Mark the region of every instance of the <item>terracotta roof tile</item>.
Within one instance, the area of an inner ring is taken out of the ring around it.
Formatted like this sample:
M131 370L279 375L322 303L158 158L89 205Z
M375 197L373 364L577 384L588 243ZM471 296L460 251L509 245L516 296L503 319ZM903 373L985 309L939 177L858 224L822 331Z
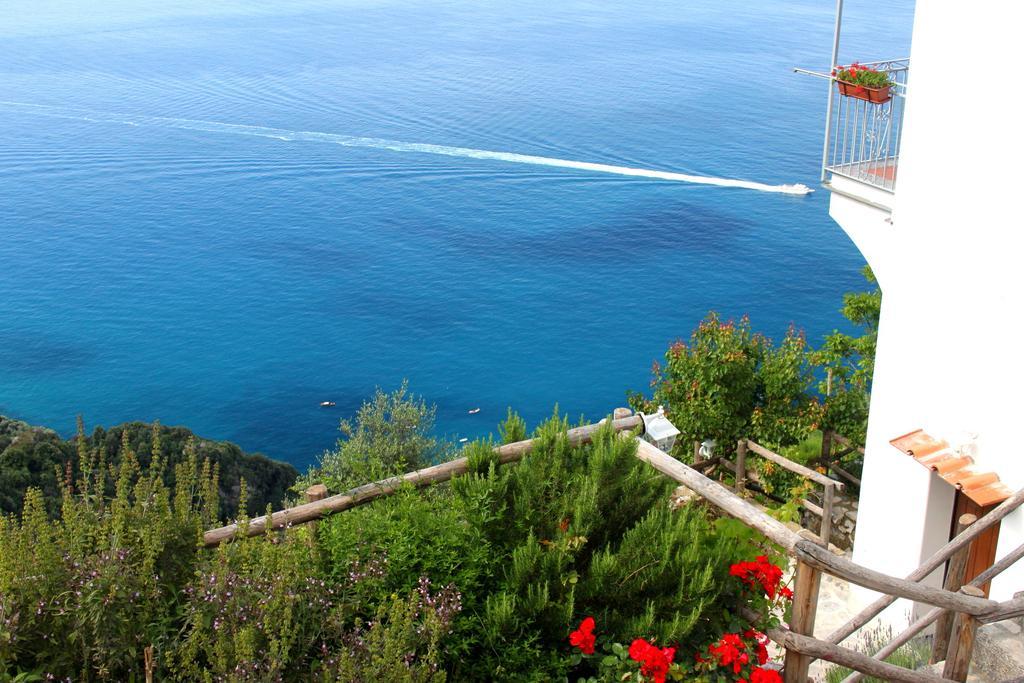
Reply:
M979 505L986 506L1001 502L1012 495L1012 491L1002 482L996 473L981 470L969 456L962 456L950 447L948 442L934 437L919 429L891 440L891 444L923 465L936 472L946 481L957 488Z
M957 457L952 455L949 457L931 462L928 466L932 469L942 475L949 473L958 473L962 470L973 464L973 459L969 457Z
M958 478L959 480L952 482L957 486L969 489L979 488L1000 481L999 476L991 471L978 474L974 474L970 476Z
M1011 496L1013 492L1004 484L997 482L989 485L964 491L966 495L983 507L1001 502L1005 500Z

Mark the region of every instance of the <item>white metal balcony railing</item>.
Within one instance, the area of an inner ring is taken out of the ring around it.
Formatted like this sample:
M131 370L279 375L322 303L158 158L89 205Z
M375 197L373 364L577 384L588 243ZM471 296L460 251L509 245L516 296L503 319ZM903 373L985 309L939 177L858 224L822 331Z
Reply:
M891 193L895 188L906 94L909 59L903 59L860 63L864 66L887 73L894 84L890 89L891 100L884 103L874 103L852 97L840 95L831 83L837 81L832 74L796 69L797 72L825 78L830 81L829 105L826 120L821 182L829 186L829 175L848 178Z

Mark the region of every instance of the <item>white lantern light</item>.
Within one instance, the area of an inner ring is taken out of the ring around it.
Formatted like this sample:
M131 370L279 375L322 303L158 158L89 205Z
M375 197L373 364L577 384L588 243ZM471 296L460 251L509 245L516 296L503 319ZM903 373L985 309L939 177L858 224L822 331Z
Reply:
M666 418L663 406L659 406L657 412L650 415L640 414L644 424L644 438L664 452L669 452L672 448L680 431Z

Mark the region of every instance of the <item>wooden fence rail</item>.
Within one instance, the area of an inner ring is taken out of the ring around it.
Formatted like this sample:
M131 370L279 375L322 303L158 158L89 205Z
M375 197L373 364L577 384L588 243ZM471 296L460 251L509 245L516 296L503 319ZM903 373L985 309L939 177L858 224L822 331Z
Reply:
M933 554L923 564L906 576L906 580L915 582L923 579L944 563L961 548L965 547L984 531L1021 506L1024 501L1024 489L1021 489ZM890 595L883 595L874 602L826 637L826 641L837 644L869 622L886 608L895 602L897 597Z
M935 621L942 615L949 613L941 608L935 608L914 622L888 644L872 656L876 659L881 660L889 656L912 639ZM968 585L980 587L987 583L1024 557L1024 543L1005 556L995 564L978 575ZM842 683L854 683L863 679L863 675L855 672L842 681Z
M746 442L748 449L786 469L802 476L824 486L832 485L841 490L845 488L843 483L832 479L815 470L811 469L787 459L779 454L773 452L757 443L747 439Z
M817 658L840 664L870 675L879 675L889 680L933 683L966 680L963 662L970 659L973 630L978 624L1010 618L1024 613L1024 596L1000 603L982 597L967 588L954 592L922 585L917 582L932 570L916 578L899 579L858 565L821 547L810 531L794 532L724 487L686 466L647 442L638 439L637 457L689 488L723 511L762 533L798 560L798 574L790 629L769 631L768 636L787 649L785 683L805 683L810 660ZM841 647L836 643L813 638L811 634L816 595L816 583L812 576L827 573L855 584L890 594L892 600L902 597L960 613L961 630L955 637L959 644L958 657L962 662L949 664L955 676L947 669L943 677L923 672L914 672L892 666L870 656ZM976 535L979 527L988 527L1020 504L1015 499L1024 500L1023 489L956 538L929 560L940 563ZM802 566L806 568L804 578L800 576ZM808 604L798 610L802 600ZM997 520L988 519L998 513Z
M827 547L831 537L832 514L836 490L845 490L845 484L784 457L748 439L742 439L738 441L735 468L736 492L742 492L747 478L752 478L746 467L747 452L752 452L792 472L823 486L822 506L818 506L806 499L800 501L804 507L821 518L819 537L823 545Z

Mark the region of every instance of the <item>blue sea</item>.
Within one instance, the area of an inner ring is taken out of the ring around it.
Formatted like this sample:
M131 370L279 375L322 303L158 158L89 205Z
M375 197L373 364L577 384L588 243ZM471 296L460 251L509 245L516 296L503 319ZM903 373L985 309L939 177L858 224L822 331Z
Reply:
M480 1L472 0L289 1L15 0L6 4L0 29L0 413L71 433L78 413L91 425L156 419L306 467L338 438L337 424L377 388L393 389L407 377L412 391L437 404L437 431L453 439L487 434L511 405L533 424L553 411L596 419L623 403L626 390L647 388L651 363L713 309L730 318L748 314L755 328L777 338L793 322L814 341L845 324L839 312L843 292L863 287L861 255L827 214L828 194L817 186L827 83L791 72L793 66L828 67L835 3L823 0ZM912 0L847 2L841 61L903 57L909 52ZM575 162L819 188L807 197L632 176L572 167ZM570 164L524 162L515 155L539 156Z

